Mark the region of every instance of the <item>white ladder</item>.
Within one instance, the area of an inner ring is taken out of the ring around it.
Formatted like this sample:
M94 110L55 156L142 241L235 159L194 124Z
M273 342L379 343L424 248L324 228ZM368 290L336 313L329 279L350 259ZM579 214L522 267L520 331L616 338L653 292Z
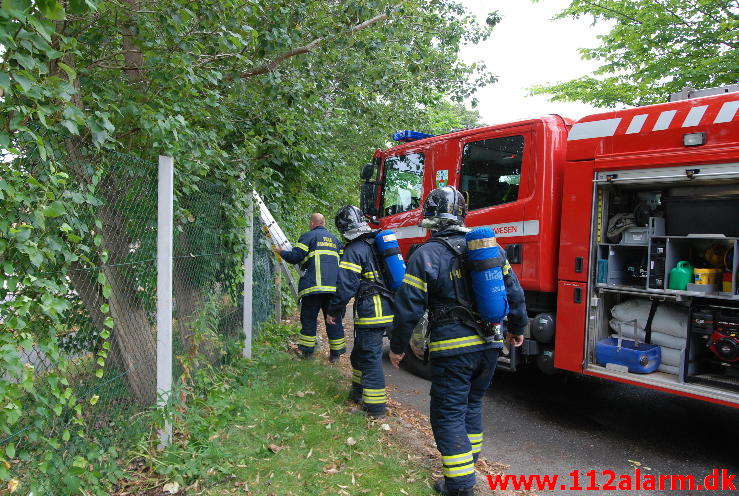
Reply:
M265 234L271 245L272 250L276 258L277 262L289 284L291 290L296 300L298 300L298 292L296 283L287 263L282 258L278 249L280 245L291 251L292 246L282 230L257 192L253 190L252 194L255 202L258 205L260 218Z

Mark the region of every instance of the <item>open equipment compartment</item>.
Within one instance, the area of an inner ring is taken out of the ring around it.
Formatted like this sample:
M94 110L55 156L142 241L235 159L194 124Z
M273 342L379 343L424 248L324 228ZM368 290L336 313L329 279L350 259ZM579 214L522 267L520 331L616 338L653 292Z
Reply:
M694 392L695 388L739 392L739 256L739 249L739 164L701 166L695 174L686 174L686 167L598 172L595 178L595 194L590 272L589 276L591 297L587 343L587 368L625 376L643 383L659 385L670 384L672 388ZM621 334L624 339L633 339L635 325L641 343L647 336L645 325L651 332L651 344L661 347L660 366L652 373L629 372L616 364L597 363L596 352L598 343Z

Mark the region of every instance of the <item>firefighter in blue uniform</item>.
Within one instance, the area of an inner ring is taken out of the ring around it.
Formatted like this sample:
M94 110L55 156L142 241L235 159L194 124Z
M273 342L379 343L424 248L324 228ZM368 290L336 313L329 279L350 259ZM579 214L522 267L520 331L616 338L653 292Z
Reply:
M370 418L381 418L385 415L386 397L384 374L382 366L383 340L386 329L393 323L392 294L387 288L380 259L374 246L374 236L377 231L369 228L360 209L354 206L345 206L340 209L335 220L338 230L347 241L339 266L339 274L336 293L332 298L328 308L329 321L337 320L351 298L355 298L354 311L354 321L355 337L350 359L353 367L353 378L350 398L357 403L361 403Z
M486 338L476 314L460 306L460 293L468 303L471 295L464 282L464 267L460 267L458 257L444 242L464 244L466 205L463 195L454 188L448 186L431 191L424 204L424 219L420 225L432 230L432 238L417 249L409 259L404 280L395 297L395 319L392 327L390 359L396 368L402 359L414 329L428 308L429 314L429 348L432 375L430 419L437 447L441 454L444 478L435 482L434 489L442 494L458 496L474 495L475 475L474 465L482 446L482 400L494 374L498 355L504 340L501 329L493 330L492 335ZM510 310L507 317L505 339L517 347L523 343L523 333L528 322L523 291L510 265L506 260L502 268Z
M289 263L300 264L302 272L298 288L301 305L300 317L301 327L298 346L304 357L312 359L315 348L318 313L322 311L326 318L328 302L336 290L340 253L340 241L326 229L324 216L319 213L313 213L310 220L310 230L302 235L292 250L281 250L281 257ZM326 324L330 350L329 359L334 362L346 351L346 347L342 319L340 318L335 322Z

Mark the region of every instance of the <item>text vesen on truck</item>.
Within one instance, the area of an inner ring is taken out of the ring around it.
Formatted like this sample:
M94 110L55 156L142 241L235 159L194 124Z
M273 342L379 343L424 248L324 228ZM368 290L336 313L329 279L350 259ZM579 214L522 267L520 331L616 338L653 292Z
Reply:
M739 85L673 94L668 103L592 115L575 121L554 115L531 120L465 130L437 136L407 131L396 133L397 146L376 152L372 162L362 169L362 209L378 227L395 230L404 255L428 238L430 233L418 226L424 197L433 189L451 183L465 194L469 202L468 226L492 226L525 290L531 322L525 345L502 356L498 366L512 370L533 362L544 372L570 371L739 407L739 89ZM411 344L413 361L423 357L423 337L419 329Z

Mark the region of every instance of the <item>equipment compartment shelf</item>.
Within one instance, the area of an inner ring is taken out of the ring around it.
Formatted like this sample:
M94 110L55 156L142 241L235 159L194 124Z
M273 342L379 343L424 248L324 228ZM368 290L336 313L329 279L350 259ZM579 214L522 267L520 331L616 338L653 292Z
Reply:
M669 298L680 300L684 297L695 297L711 299L730 300L735 301L739 299L738 295L726 295L719 293L709 293L686 291L668 289L664 290L641 288L626 285L597 283L594 287L615 292L621 292L639 294L643 294L653 296L663 296Z

